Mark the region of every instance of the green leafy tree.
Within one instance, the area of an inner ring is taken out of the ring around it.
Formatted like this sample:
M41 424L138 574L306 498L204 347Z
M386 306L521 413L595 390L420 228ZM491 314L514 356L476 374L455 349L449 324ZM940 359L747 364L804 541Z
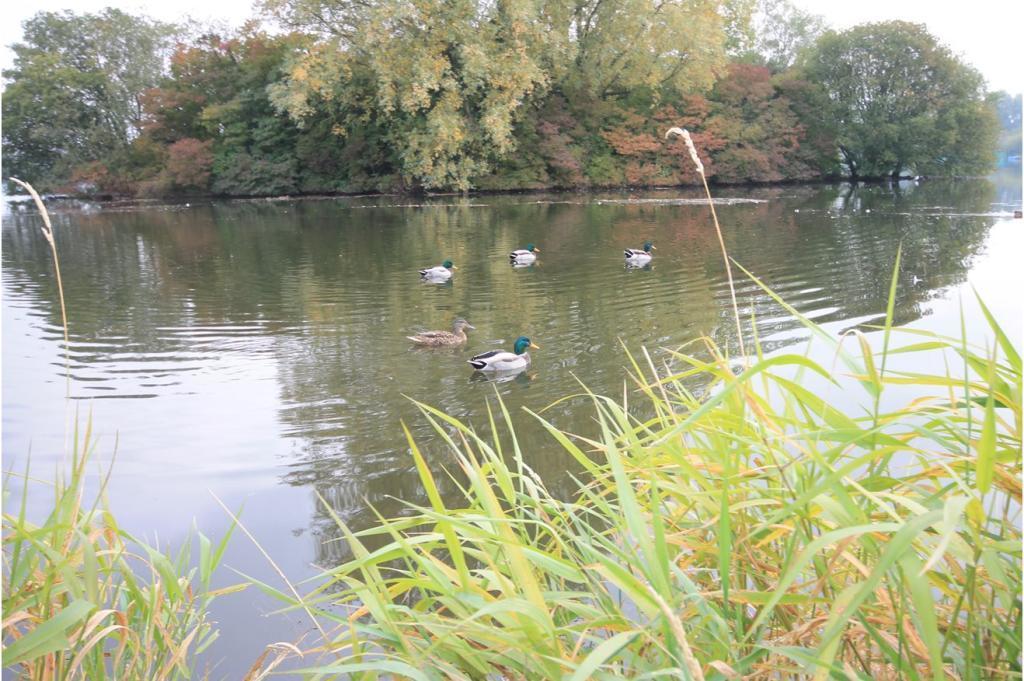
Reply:
M273 87L274 101L304 124L326 110L340 136L366 140L365 131L382 130L381 146L391 150L394 166L406 186L464 190L481 182L488 186L507 186L493 177L496 169L512 172L529 186L542 181L537 150L520 148L520 141L547 146L561 168L559 177L581 177L571 151L555 149L564 142L558 133L540 130L526 119L538 113L547 97L558 95L574 101L632 100L651 107L667 93L707 90L724 65L730 31L741 34L749 17L749 0L619 0L502 0L498 2L431 0L412 4L386 0L349 3L338 0L267 0L264 5L285 25L313 33L319 40L296 58L287 80ZM388 163L389 153L379 150L373 156ZM591 132L599 141L599 126Z
M110 8L96 14L40 12L24 23L24 41L13 45L14 64L2 73L6 84L3 97L3 148L7 174L21 176L44 188L53 188L68 180L76 167L98 161L117 161L141 130L143 92L157 84L176 28Z
M942 175L979 174L992 168L996 130L995 115L985 98L984 81L977 71L961 62L920 25L896 21L861 25L841 33L826 32L803 62L805 78L822 86L828 104L819 113L834 122L839 153L848 172L853 177L899 176L905 172Z

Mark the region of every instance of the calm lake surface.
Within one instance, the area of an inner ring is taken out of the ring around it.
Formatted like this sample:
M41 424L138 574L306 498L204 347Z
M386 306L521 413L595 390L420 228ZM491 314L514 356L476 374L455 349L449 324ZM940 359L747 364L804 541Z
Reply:
M223 532L229 521L213 495L233 509L288 574L298 580L346 558L347 551L317 495L355 529L373 524L372 505L385 514L398 514L404 502L425 503L399 424L405 420L439 472L453 462L409 398L424 401L486 431L486 402L498 392L516 418L526 458L553 489L569 491L573 466L521 409L540 410L584 384L597 393L622 395L628 361L623 346L636 353L646 347L658 363L666 351L706 335L734 349L736 342L723 263L706 204L692 191L413 199L386 197L291 201L244 201L122 207L53 205L70 325L70 384L66 383L60 313L51 259L34 210L10 203L3 209L3 467L20 469L31 454L33 472L44 479L60 464L69 425L92 418L98 462L116 461L109 497L122 525L154 542L178 543L194 523L209 535ZM882 321L896 249L904 245L895 321L959 333L959 296L970 297L969 281L982 291L1013 337L1020 338L1021 222L1011 217L1021 206L1020 174L999 180L905 183L898 187L798 187L716 190L729 252L803 313L833 331ZM276 605L254 590L223 599L214 611L223 631L211 659L214 677L239 678L268 641L293 640L311 627L302 617L264 618ZM755 285L739 276L737 287L742 310L756 312L758 334L767 351L801 342L807 334ZM521 333L538 344L530 370L505 382L482 380L465 361L476 352L509 347ZM476 326L465 349L414 350L404 336L423 329L446 329L460 315ZM279 585L270 567L243 535L235 535L226 564ZM587 401L577 398L553 406L544 415L563 429L586 434L593 425ZM421 284L417 270L451 258L459 268L449 285ZM622 250L650 240L658 247L650 268L624 268ZM536 266L511 268L506 253L532 242L542 250ZM50 498L44 492L30 497L28 507L41 514ZM238 580L226 569L223 583Z

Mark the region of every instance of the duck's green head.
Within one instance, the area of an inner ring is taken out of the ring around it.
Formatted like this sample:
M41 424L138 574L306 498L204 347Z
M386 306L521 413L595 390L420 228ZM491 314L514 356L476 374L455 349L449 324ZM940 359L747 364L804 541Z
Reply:
M650 253L652 249L655 249L651 241L646 241L643 245L643 250L648 253Z
M524 353L529 348L539 349L539 346L533 344L529 338L524 336L519 336L516 340L513 347L515 354L519 355Z
M540 249L535 247L534 243L530 243L526 245L526 250L530 252L540 252Z
M449 259L450 260L445 260L442 264L443 267L450 270L452 269L456 269L453 264L453 262Z

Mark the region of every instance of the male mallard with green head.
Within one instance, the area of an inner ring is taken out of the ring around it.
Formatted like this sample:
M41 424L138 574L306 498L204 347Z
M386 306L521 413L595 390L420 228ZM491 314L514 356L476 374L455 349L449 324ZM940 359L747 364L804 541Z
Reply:
M531 360L527 348L540 349L537 345L533 344L528 337L521 336L514 341L513 352L494 350L474 356L468 361L477 371L505 371L520 370L529 365Z
M536 259L536 253L540 252L540 248L536 248L534 244L530 243L525 248L512 251L509 255L510 261L514 264L525 264L534 262Z
M422 279L426 281L437 282L444 282L449 280L452 275L452 270L457 269L453 264L451 260L445 260L441 265L424 269L419 271Z
M624 252L626 261L630 264L642 265L650 262L653 256L651 251L656 249L650 241L644 243L642 250L626 248Z

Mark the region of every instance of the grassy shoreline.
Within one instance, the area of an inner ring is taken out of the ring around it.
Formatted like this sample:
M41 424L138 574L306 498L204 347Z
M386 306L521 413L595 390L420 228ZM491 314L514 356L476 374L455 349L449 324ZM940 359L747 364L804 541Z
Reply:
M700 182L673 185L641 184L578 185L574 186L553 185L542 187L535 186L504 189L470 189L465 192L416 190L388 191L321 192L273 194L220 194L205 192L191 194L173 193L155 196L141 196L130 194L45 194L46 201L78 201L102 203L134 203L147 204L163 202L274 200L318 200L375 197L425 198L446 197L528 196L549 194L558 195L590 195L612 193L690 191L703 189ZM823 175L812 179L798 178L768 181L739 181L733 182L709 180L710 187L717 189L739 189L743 190L800 187L817 187L841 184L858 185L890 185L898 182L963 181L989 177L990 175L906 176L896 180L890 176L852 178L844 175ZM23 200L31 197L26 194L10 194ZM994 173L1004 172L1001 168Z

